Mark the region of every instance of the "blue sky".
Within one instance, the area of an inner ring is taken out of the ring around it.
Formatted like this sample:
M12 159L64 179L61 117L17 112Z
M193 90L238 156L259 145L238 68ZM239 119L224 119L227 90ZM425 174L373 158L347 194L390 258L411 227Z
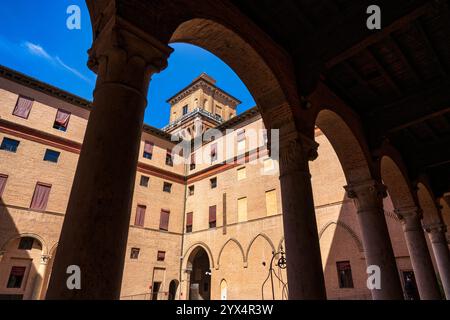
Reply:
M0 64L6 66L87 99L91 101L96 75L86 67L87 51L91 47L92 39L89 15L84 0L42 0L38 1L22 0L2 2L0 13ZM159 128L167 124L169 117L169 105L164 101L187 85L204 71L217 80L217 85L243 102L238 108L238 114L253 106L255 102L245 86L236 74L224 63L206 50L187 44L171 44L175 50L169 60L169 67L159 74L154 75L150 84L148 100L149 104L145 116L145 122ZM69 30L66 26L66 21L69 16L66 12L68 5L78 5L81 9L81 30Z

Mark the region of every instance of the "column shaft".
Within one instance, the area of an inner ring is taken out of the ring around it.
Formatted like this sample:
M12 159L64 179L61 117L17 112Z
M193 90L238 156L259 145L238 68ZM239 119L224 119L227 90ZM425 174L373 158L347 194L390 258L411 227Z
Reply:
M112 18L95 42L90 52L90 66L98 75L94 96L93 107L90 115L66 213L47 295L47 299L119 299L120 293L136 172L148 85L151 74L164 68L171 49L160 44L148 36L144 38L142 34L121 20ZM67 274L67 268L73 264L80 268L81 289L68 287L67 281L71 274Z
M446 230L445 225L441 224L436 224L434 225L426 226L425 229L428 233L431 243L440 277L441 283L443 287L445 294L447 300L450 300L450 255L447 241L445 236Z
M380 268L380 276L381 284L380 288L372 288L371 292L374 300L399 300L403 299L403 293L394 255L385 219L382 200L386 193L386 188L380 183L372 180L361 183L353 184L345 187L349 197L354 199L358 214L358 219L362 234L365 255L367 266L376 266Z
M317 144L302 137L280 139L280 176L283 212L283 220L286 250L289 299L326 299L326 294L315 213L308 161L316 157Z
M420 296L421 300L436 300L440 299L439 289L430 254L429 253L425 237L421 224L421 212L418 208L414 207L412 208L398 209L396 212L397 216L401 219L406 242Z

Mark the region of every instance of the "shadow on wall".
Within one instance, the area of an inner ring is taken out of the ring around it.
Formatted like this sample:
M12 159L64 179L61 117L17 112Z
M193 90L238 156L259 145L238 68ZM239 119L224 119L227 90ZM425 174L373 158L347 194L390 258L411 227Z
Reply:
M46 249L45 244L40 237L31 233L20 233L12 217L12 211L17 209L7 207L0 196L0 300L27 300L40 298L44 271L41 266L41 259L46 253ZM24 214L17 210L16 215Z

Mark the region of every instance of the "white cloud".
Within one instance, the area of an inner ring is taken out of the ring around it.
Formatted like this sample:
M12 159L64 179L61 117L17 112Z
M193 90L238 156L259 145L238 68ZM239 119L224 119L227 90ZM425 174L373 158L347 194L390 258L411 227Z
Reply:
M25 43L24 41L24 46L28 49L29 53L33 54L34 55L42 57L48 60L52 61L53 59L40 45L31 43L31 42L26 41Z
M55 58L56 62L64 68L78 77L86 81L87 82L91 83L91 81L76 69L71 67L66 64L57 56Z
M89 83L92 83L90 79L89 79L76 69L68 65L61 59L57 56L52 56L40 45L25 41L22 45L27 48L28 53L45 59L57 66L60 67L76 76L81 79Z

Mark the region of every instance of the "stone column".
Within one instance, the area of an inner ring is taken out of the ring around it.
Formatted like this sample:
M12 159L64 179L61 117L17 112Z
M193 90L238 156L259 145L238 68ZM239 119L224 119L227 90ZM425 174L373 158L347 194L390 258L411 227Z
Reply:
M295 133L280 138L280 177L286 253L289 299L326 299L326 293L317 227L309 167L308 161L313 160L317 157L317 142Z
M358 212L358 219L362 234L365 255L367 266L375 266L380 268L380 287L371 289L372 297L375 300L399 300L403 299L403 293L400 280L384 214L383 203L383 198L386 197L386 187L373 179L365 182L351 184L345 187L349 197L353 199Z
M165 67L172 49L118 17L114 16L109 19L104 17L105 24L90 50L89 67L96 72L98 76L94 95L93 107L90 115L65 217L46 299L119 299L120 293L130 218L132 201L144 114L147 103L146 96L151 75ZM68 289L66 282L71 274L66 274L67 268L72 265L80 266L81 289Z
M38 268L36 276L34 281L34 285L32 295L32 300L39 300L41 296L43 286L43 282L45 277L48 263L51 257L52 256L46 255L42 255L40 259L40 264Z
M441 298L434 269L425 238L421 223L422 215L422 211L416 207L404 208L396 209L395 212L401 221L414 273L421 300L438 300Z
M428 233L433 250L442 285L445 293L446 299L450 301L450 255L448 245L445 234L446 232L446 226L440 222L436 224L430 225L424 227L425 231Z

